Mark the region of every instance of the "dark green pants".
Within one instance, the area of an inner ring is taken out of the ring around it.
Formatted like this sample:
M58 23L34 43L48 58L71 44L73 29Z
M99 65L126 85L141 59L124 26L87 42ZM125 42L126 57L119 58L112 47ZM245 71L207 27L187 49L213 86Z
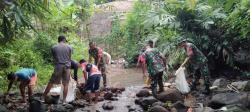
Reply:
M210 75L209 72L208 65L206 64L202 66L201 66L197 69L194 70L193 79L193 83L195 86L198 82L201 76L202 76L204 80L204 84L205 86L209 86L210 85L210 81L209 76Z
M156 97L157 93L157 83L159 86L159 91L164 91L164 87L162 78L163 74L163 70L162 72L160 72L154 75L151 75L151 80L152 78L151 83L151 87L153 96Z

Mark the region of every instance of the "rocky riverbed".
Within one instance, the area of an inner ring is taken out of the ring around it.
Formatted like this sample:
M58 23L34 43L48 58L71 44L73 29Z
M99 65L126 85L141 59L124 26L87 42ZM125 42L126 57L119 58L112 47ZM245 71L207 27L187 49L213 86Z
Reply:
M198 87L198 91L192 91L188 94L184 95L177 90L174 85L174 78L170 79L165 85L165 91L157 95L157 98L152 97L151 91L147 88L143 88L143 84L142 75L138 69L124 69L120 67L115 66L111 66L108 71L109 73L108 78L110 87L106 89L101 89L100 96L98 99L98 103L94 103L90 104L86 101L86 97L84 96L77 89L76 95L76 99L72 102L65 105L59 104L58 103L59 96L52 94L45 103L41 101L41 97L42 93L38 92L34 94L34 99L29 102L31 103L20 103L21 98L18 92L14 93L10 93L8 100L4 100L3 94L0 94L0 112L28 112L30 109L30 112L250 112L250 81L246 80L238 79L231 80L233 79L219 78L213 79L211 87L212 91L210 95L204 95L200 92L205 88L202 87L204 81L200 80L200 84Z

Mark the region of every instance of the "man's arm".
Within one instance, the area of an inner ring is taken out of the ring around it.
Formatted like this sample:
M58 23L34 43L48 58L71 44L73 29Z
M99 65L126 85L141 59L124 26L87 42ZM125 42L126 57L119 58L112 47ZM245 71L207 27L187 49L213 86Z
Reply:
M8 94L12 86L13 82L14 81L10 81L8 85L8 88L6 93L5 94L5 95L9 95Z
M182 67L184 67L186 64L190 59L193 55L193 50L190 46L188 47L187 48L187 54L188 56L184 61L181 66Z
M101 61L102 55L103 57L103 52L101 48L98 48L98 58L97 65L98 67Z
M91 53L89 52L91 52L89 48L88 55L89 53L89 57L88 61L89 63L92 62Z
M189 61L190 57L187 57L182 64L181 67L184 67L188 61Z
M75 66L74 64L74 79L77 83L78 85L78 78L77 74L78 70L78 66L77 65Z
M87 72L85 71L83 71L83 75L85 80L85 83L87 83Z
M159 53L160 57L163 61L164 65L165 68L166 66L166 62L167 64L165 56L160 52Z
M139 55L137 65L138 68L141 63L142 73L143 71L143 77L146 77L146 71L147 73L146 66L146 61L144 55Z
M143 77L146 77L146 71L147 73L146 67L146 63L143 63L141 64L142 66Z

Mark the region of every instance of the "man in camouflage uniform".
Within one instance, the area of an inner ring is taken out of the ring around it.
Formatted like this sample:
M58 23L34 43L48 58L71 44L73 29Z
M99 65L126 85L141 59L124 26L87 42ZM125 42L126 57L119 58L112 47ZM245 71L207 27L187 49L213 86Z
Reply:
M151 79L151 87L153 96L156 97L157 91L157 82L159 86L159 92L165 91L164 90L163 82L162 80L163 72L165 69L165 59L156 48L151 48L150 46L146 46L146 50L141 55L142 58L144 58L147 68L148 74L149 72L149 76ZM145 69L144 67L143 69Z
M92 62L92 57L94 60L94 64L98 66L98 68L101 72L103 79L103 85L105 88L107 84L106 79L106 67L103 57L103 50L100 48L95 46L97 45L93 42L90 42L89 45L89 62Z
M179 45L185 49L187 56L187 57L181 66L184 67L188 61L194 71L193 77L193 81L191 85L191 90L196 90L196 86L200 78L200 76L201 74L204 79L205 85L205 91L202 93L207 94L211 93L210 92L209 85L210 85L209 76L209 71L207 62L208 62L207 58L206 57L194 44L187 42L187 40L183 40ZM196 73L199 72L201 73Z

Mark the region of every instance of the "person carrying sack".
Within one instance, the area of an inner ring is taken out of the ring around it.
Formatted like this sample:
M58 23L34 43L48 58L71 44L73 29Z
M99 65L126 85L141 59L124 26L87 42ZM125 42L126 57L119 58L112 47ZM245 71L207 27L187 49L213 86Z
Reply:
M208 61L206 57L195 45L191 43L186 40L182 40L178 45L186 50L187 57L183 63L182 63L181 67L184 67L189 61L189 63L193 68L194 72L193 76L193 80L191 86L191 90L196 90L196 87L200 78L200 76L201 74L204 79L205 85L205 89L202 93L206 94L210 94L210 87L209 89L210 84L208 64L207 63ZM201 73L198 73L199 72Z

